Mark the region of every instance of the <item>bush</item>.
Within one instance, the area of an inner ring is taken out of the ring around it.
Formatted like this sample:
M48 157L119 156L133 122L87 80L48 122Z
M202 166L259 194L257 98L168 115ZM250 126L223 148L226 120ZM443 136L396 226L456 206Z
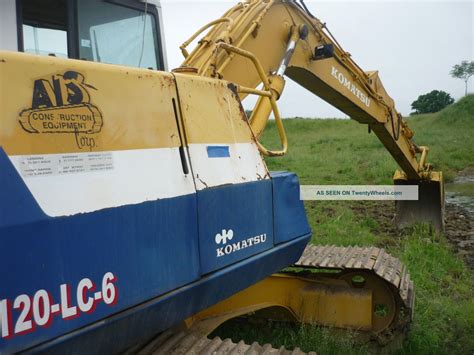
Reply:
M450 104L454 103L454 99L448 93L443 91L434 90L429 93L419 96L417 100L416 100L410 105L414 111L412 114L433 113L437 112L441 110Z

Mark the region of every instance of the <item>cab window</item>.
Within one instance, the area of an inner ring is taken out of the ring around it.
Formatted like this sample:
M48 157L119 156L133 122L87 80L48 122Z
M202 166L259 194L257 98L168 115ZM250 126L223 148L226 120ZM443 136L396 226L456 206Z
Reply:
M158 19L156 7L136 0L17 0L21 39L19 49L29 53L79 59L112 64L155 69L163 69Z
M22 39L24 52L45 55L53 55L68 58L67 15L66 1L50 0L25 0L20 3L22 15Z
M152 15L130 8L98 0L78 1L79 57L89 60L100 62L155 69L159 67L157 62L158 56L157 40L155 34L157 33L155 19Z

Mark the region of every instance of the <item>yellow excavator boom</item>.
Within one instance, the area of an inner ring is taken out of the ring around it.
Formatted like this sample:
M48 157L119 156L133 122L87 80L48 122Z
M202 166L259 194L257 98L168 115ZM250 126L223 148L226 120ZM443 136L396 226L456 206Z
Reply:
M178 71L192 72L201 76L220 78L237 84L236 89L241 99L252 93L260 97L249 120L256 139L260 137L273 110L283 148L277 151L268 150L258 142L261 152L266 155L283 155L287 150L287 139L276 103L284 90L284 74L357 121L368 125L369 132L373 131L401 168L395 173L394 180L396 184L414 184L419 186L419 201L398 201L396 222L401 226L418 222L428 222L438 230L443 230L444 193L442 172L434 172L427 160L428 147L416 145L413 139L414 134L395 107L393 99L387 94L377 71L363 71L330 33L326 25L310 13L303 2L274 0L248 0L233 7L220 18L201 28L180 47L185 59ZM209 32L201 38L192 52L188 53L188 45L209 27ZM262 83L263 89L256 89Z

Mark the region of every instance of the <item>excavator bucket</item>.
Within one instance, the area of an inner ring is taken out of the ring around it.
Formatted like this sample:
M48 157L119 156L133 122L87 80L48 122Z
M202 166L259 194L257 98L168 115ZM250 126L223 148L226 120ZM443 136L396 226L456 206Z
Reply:
M422 180L410 180L401 172L397 170L394 177L394 185L418 185L418 200L396 200L396 207L395 224L400 228L407 227L419 223L426 223L432 226L438 232L444 231L444 213L445 203L444 180L441 172L431 172L430 179Z

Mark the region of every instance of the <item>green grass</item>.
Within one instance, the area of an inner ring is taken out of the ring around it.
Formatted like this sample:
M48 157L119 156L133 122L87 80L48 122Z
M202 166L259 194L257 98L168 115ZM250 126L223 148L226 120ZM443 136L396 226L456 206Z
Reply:
M456 256L444 236L432 236L428 229L421 226L405 232L395 238L384 233L377 218L368 214L354 212L354 202L334 201L306 202L305 207L313 232L312 242L317 244L358 245L374 245L386 247L392 254L402 259L409 269L416 288L416 306L415 317L409 337L398 352L405 354L442 354L446 353L465 354L474 353L474 287L473 274ZM270 170L286 170L296 172L302 184L390 184L396 164L374 134L368 134L367 127L354 121L329 119L322 120L292 119L284 122L289 141L289 152L284 158L266 158ZM438 113L407 118L409 125L414 131L417 144L430 146L429 160L437 170L442 170L447 181L451 181L457 172L467 167L474 167L474 96L472 95ZM321 354L349 354L368 353L368 349L356 343L350 334L345 336L334 336L330 330L312 326L294 327L275 325L271 327L247 328L240 326L228 332L248 341L252 340L290 348L298 346L307 351L314 350ZM263 139L264 145L269 148L279 148L278 136L274 123L270 122Z
M334 244L342 246L351 246L355 245L362 246L380 245L379 240L371 231L378 224L373 218L369 216L358 218L354 212L349 207L351 202L343 201L322 201L318 202L310 201L305 203L306 210L308 219L312 228L313 234L312 242L316 244Z
M430 157L434 167L443 171L448 182L453 179L457 171L461 170L467 167L474 167L474 161L474 95L471 95L464 98L455 104L448 107L442 111L436 114L415 116L408 118L408 124L415 130L415 141L421 145L428 145L430 148Z
M275 348L279 348L283 346L287 349L293 349L297 347L306 352L316 349L318 354L338 354L343 348L346 355L364 355L368 353L371 348L366 344L362 344L357 341L357 335L348 331L343 332L333 329L305 325L301 326L297 325L293 326L282 323L275 323L249 324L238 321L224 324L217 333L222 339L231 338L235 341L245 340L248 345L257 340L261 345L266 344L271 344Z
M292 119L284 122L290 144L288 154L281 158L266 158L267 164L271 170L288 170L297 172L302 184L337 184L391 183L391 177L396 167L388 152L384 150L377 138L372 134L368 135L366 126L361 125L354 121L331 119L324 120ZM278 137L274 123L270 122L263 138L264 146L274 148L279 146ZM380 174L387 170L388 174Z
M454 256L449 245L443 237L430 237L427 229L417 228L401 242L399 248L392 250L399 255L409 268L416 287L416 309L412 332L403 352L412 354L425 353L436 353L466 354L474 352L474 309L472 272L468 271L463 262Z
M389 153L385 150L375 134L368 134L367 126L352 120L326 119L322 120L292 119L284 122L289 142L289 150L287 155L281 158L266 158L269 168L273 170L288 170L297 172L302 184L389 184L397 165ZM414 141L419 145L424 145L430 148L428 159L436 170L443 170L447 182L454 178L456 172L466 167L474 166L474 95L470 95L457 103L436 114L415 116L406 119L409 125L415 132ZM279 147L278 135L274 123L270 122L263 138L264 146L272 148Z

